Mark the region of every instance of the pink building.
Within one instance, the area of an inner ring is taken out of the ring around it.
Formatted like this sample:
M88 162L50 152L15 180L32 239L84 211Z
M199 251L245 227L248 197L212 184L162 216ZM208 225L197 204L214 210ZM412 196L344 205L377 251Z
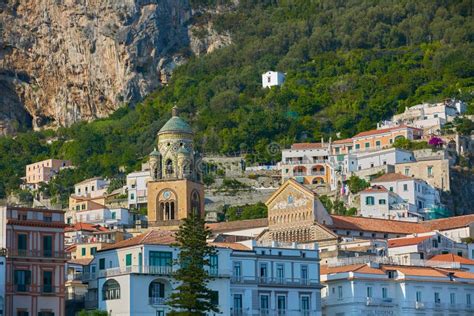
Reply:
M54 175L58 173L60 169L71 166L71 161L67 160L50 159L46 160L27 165L26 168L26 183L33 186L33 188L37 188L38 184L43 182L48 183Z
M7 206L0 208L0 248L7 248L6 262L5 295L5 315L26 316L32 315L45 316L61 316L65 314L65 263L68 257L64 251L64 212L59 210L38 209Z

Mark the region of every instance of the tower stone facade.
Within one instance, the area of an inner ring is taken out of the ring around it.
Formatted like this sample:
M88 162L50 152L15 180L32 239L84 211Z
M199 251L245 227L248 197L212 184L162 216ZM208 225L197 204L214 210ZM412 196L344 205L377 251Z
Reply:
M201 160L195 151L193 142L194 134L188 123L178 116L178 109L174 106L171 119L158 131L157 146L149 156L150 174L152 181L148 183L148 217L150 224L157 226L169 226L178 225L180 221L193 212L204 216L204 190L200 165Z

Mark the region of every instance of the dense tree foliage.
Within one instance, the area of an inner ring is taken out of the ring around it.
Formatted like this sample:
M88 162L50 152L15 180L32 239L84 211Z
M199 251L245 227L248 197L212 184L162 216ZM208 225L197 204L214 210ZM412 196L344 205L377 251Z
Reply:
M253 219L262 218L266 218L268 211L267 207L264 203L260 202L255 204L248 204L236 206L232 206L227 209L225 213L226 213L226 217L229 221L240 220Z
M71 159L78 168L74 170L75 179L96 175L115 176L122 165L128 171L138 168L145 155L152 150L156 132L169 116L172 105L177 104L197 132L198 149L207 153L245 153L257 163L279 160L279 150L268 150L286 146L295 141L313 141L325 137L345 137L375 127L376 122L419 102L455 97L469 103L469 112L474 113L473 99L474 73L474 20L472 16L472 1L427 0L421 1L320 0L316 1L242 0L236 9L213 18L213 26L220 32L228 31L232 36L233 44L207 55L193 58L186 64L177 68L169 85L159 89L135 109L123 108L109 118L87 124L83 123L52 133L25 133L13 138L0 138L0 198L17 186L27 163L51 156ZM261 89L261 73L270 69L285 72L288 78L282 88ZM201 6L221 4L227 1L195 0L192 5ZM464 124L459 128L465 133L473 128Z

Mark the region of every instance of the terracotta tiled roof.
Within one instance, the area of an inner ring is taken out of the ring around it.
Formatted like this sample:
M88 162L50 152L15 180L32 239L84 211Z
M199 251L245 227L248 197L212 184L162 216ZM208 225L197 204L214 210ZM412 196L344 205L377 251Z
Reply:
M335 144L340 144L353 143L353 139L352 138L348 138L346 139L342 139L333 141L332 143Z
M474 273L465 271L455 270L453 270L449 272L454 272L454 277L457 278L470 279L474 279Z
M377 185L375 185L362 191L361 193L373 193L388 192L388 191L385 187Z
M350 230L373 232L377 232L397 234L409 234L426 232L430 231L419 223L402 221L382 219L359 217L335 215L331 215L333 221L333 225L327 225L327 227L331 229Z
M396 270L401 273L402 273L407 276L420 276L441 277L445 277L448 275L447 274L440 270L432 267L428 267L406 266L402 266L390 267L384 266L384 269L389 270Z
M457 216L446 218L433 220L425 221L421 223L426 229L431 230L446 230L458 228L465 227L473 223L474 223L474 213L469 215Z
M110 230L106 228L99 225L94 225L87 223L78 222L71 226L69 226L65 228L65 232L81 231L96 232L103 232L108 231Z
M248 220L234 221L215 223L210 223L206 226L214 233L218 232L222 232L236 230L240 230L256 228L264 227L268 226L268 218L263 218L259 219L254 219Z
M233 249L234 250L245 251L247 251L251 250L251 249L244 245L240 243L226 242L211 242L213 243L209 243L209 245L217 247Z
M74 244L72 245L67 246L64 250L66 252L74 252L76 249L78 247Z
M320 269L320 273L321 275L338 273L355 272L367 274L386 274L381 270L376 268L372 268L370 267L366 264L353 264L355 265L350 265L334 267L330 267L323 265L322 265Z
M128 247L140 245L166 245L175 244L176 240L173 232L169 231L155 230L151 230L147 232L126 240L120 241L114 244L108 245L97 251L103 251Z
M429 239L433 235L429 235L427 236L411 237L407 238L403 238L389 239L388 242L388 247L390 248L401 247L405 246L416 245L420 243L425 240Z
M71 264L85 265L89 265L90 263L94 258L92 257L93 258L88 258L72 259L67 262Z
M295 143L291 145L291 149L297 149L295 150L306 149L323 148L322 143Z
M382 129L377 130L377 129L366 131L359 133L352 138L354 138L370 136L380 134L382 134L398 130L409 128L407 129L412 129L421 130L418 128L412 127L404 125L399 125L399 126Z
M388 174L384 174L379 177L372 180L371 182L375 183L378 182L389 182L407 180L413 180L416 178L406 176L398 173L386 173Z
M438 262L455 262L463 264L474 265L474 260L473 260L456 255L452 254L439 254L441 255L436 255L432 257L429 261Z

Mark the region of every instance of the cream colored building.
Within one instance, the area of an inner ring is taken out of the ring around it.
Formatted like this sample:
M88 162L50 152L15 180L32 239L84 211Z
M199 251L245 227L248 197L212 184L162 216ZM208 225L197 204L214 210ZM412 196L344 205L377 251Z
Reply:
M67 160L48 159L31 164L30 164L25 167L26 171L26 184L31 186L35 189L37 189L39 183L48 183L54 175L56 175L61 169L66 168L72 166L71 161Z
M204 215L204 187L201 180L200 161L199 157L194 150L193 138L194 134L189 124L179 117L175 106L172 114L172 118L162 127L158 133L157 149L152 152L149 159L150 173L152 180L147 183L148 199L148 220L150 224L160 226L177 227L180 220L185 218L191 213L196 213Z
M425 160L413 162L396 164L395 167L395 172L408 176L417 178L425 181L432 186L443 191L450 191L450 178L449 159L441 159L439 160Z

